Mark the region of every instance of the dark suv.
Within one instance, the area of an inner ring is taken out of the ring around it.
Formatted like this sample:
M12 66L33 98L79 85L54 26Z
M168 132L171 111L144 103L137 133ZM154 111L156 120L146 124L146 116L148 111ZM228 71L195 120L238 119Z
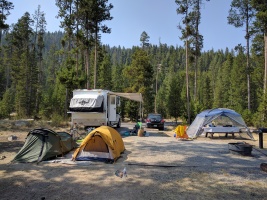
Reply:
M149 128L158 128L160 130L164 130L164 121L165 123L164 119L163 119L161 114L157 114L152 113L148 114L148 115L146 119L146 127Z

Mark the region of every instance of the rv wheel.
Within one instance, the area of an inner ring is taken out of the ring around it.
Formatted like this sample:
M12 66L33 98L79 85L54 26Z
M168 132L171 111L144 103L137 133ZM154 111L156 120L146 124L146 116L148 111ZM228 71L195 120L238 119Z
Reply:
M117 128L120 128L121 126L121 120L119 118L119 122L117 124Z

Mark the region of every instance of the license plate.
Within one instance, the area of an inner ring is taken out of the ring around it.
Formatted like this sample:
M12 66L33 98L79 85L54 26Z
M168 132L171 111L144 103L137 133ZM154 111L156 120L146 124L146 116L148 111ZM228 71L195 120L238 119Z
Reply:
M157 127L157 125L154 125L154 127Z

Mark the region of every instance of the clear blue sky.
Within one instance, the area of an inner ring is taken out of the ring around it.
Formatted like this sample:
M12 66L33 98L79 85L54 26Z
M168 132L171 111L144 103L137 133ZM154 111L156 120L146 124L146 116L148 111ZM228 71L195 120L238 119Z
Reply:
M146 31L150 38L149 40L151 44L159 45L159 41L168 45L179 46L183 45L183 43L179 38L181 34L177 27L177 26L181 20L182 16L176 14L177 5L175 4L175 0L109 0L109 3L112 3L114 7L111 11L111 15L114 17L113 20L105 22L112 30L112 34L102 34L102 43L112 46L119 46L129 48L140 45L140 36L143 31ZM244 28L237 28L227 24L227 18L230 7L231 0L212 0L209 2L203 1L202 10L202 18L200 26L200 32L204 37L204 46L203 50L207 51L212 49L216 50L221 49L225 50L226 46L230 49L234 48L237 44L241 43L243 46L245 43L244 35L245 33ZM9 23L16 23L18 19L27 11L32 15L39 5L41 6L41 10L45 12L47 24L47 31L53 32L59 30L60 19L56 18L58 11L54 0L10 0L15 5L7 21Z

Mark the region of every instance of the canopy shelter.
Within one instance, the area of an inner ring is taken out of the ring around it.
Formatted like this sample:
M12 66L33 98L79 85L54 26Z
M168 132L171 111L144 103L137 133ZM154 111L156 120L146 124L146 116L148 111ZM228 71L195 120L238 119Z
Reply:
M140 102L140 109L139 107L140 114L139 112L140 117L143 117L142 109L142 105L143 101L142 94L140 93L123 93L115 92L111 92L111 94L114 94L121 97L131 100L135 101Z
M236 131L238 130L239 133L244 135L244 137L248 136L250 139L254 139L249 129L243 119L241 115L233 110L225 108L214 108L216 109L211 109L205 110L198 114L192 123L188 128L186 132L189 137L191 138L195 138L202 134L205 130L205 127L216 127L215 129L219 132L226 132L224 133Z
M137 101L137 102L141 102L141 103L143 102L142 95L141 93L123 93L115 92L111 92L111 94L114 94L121 97L126 98L130 100Z

